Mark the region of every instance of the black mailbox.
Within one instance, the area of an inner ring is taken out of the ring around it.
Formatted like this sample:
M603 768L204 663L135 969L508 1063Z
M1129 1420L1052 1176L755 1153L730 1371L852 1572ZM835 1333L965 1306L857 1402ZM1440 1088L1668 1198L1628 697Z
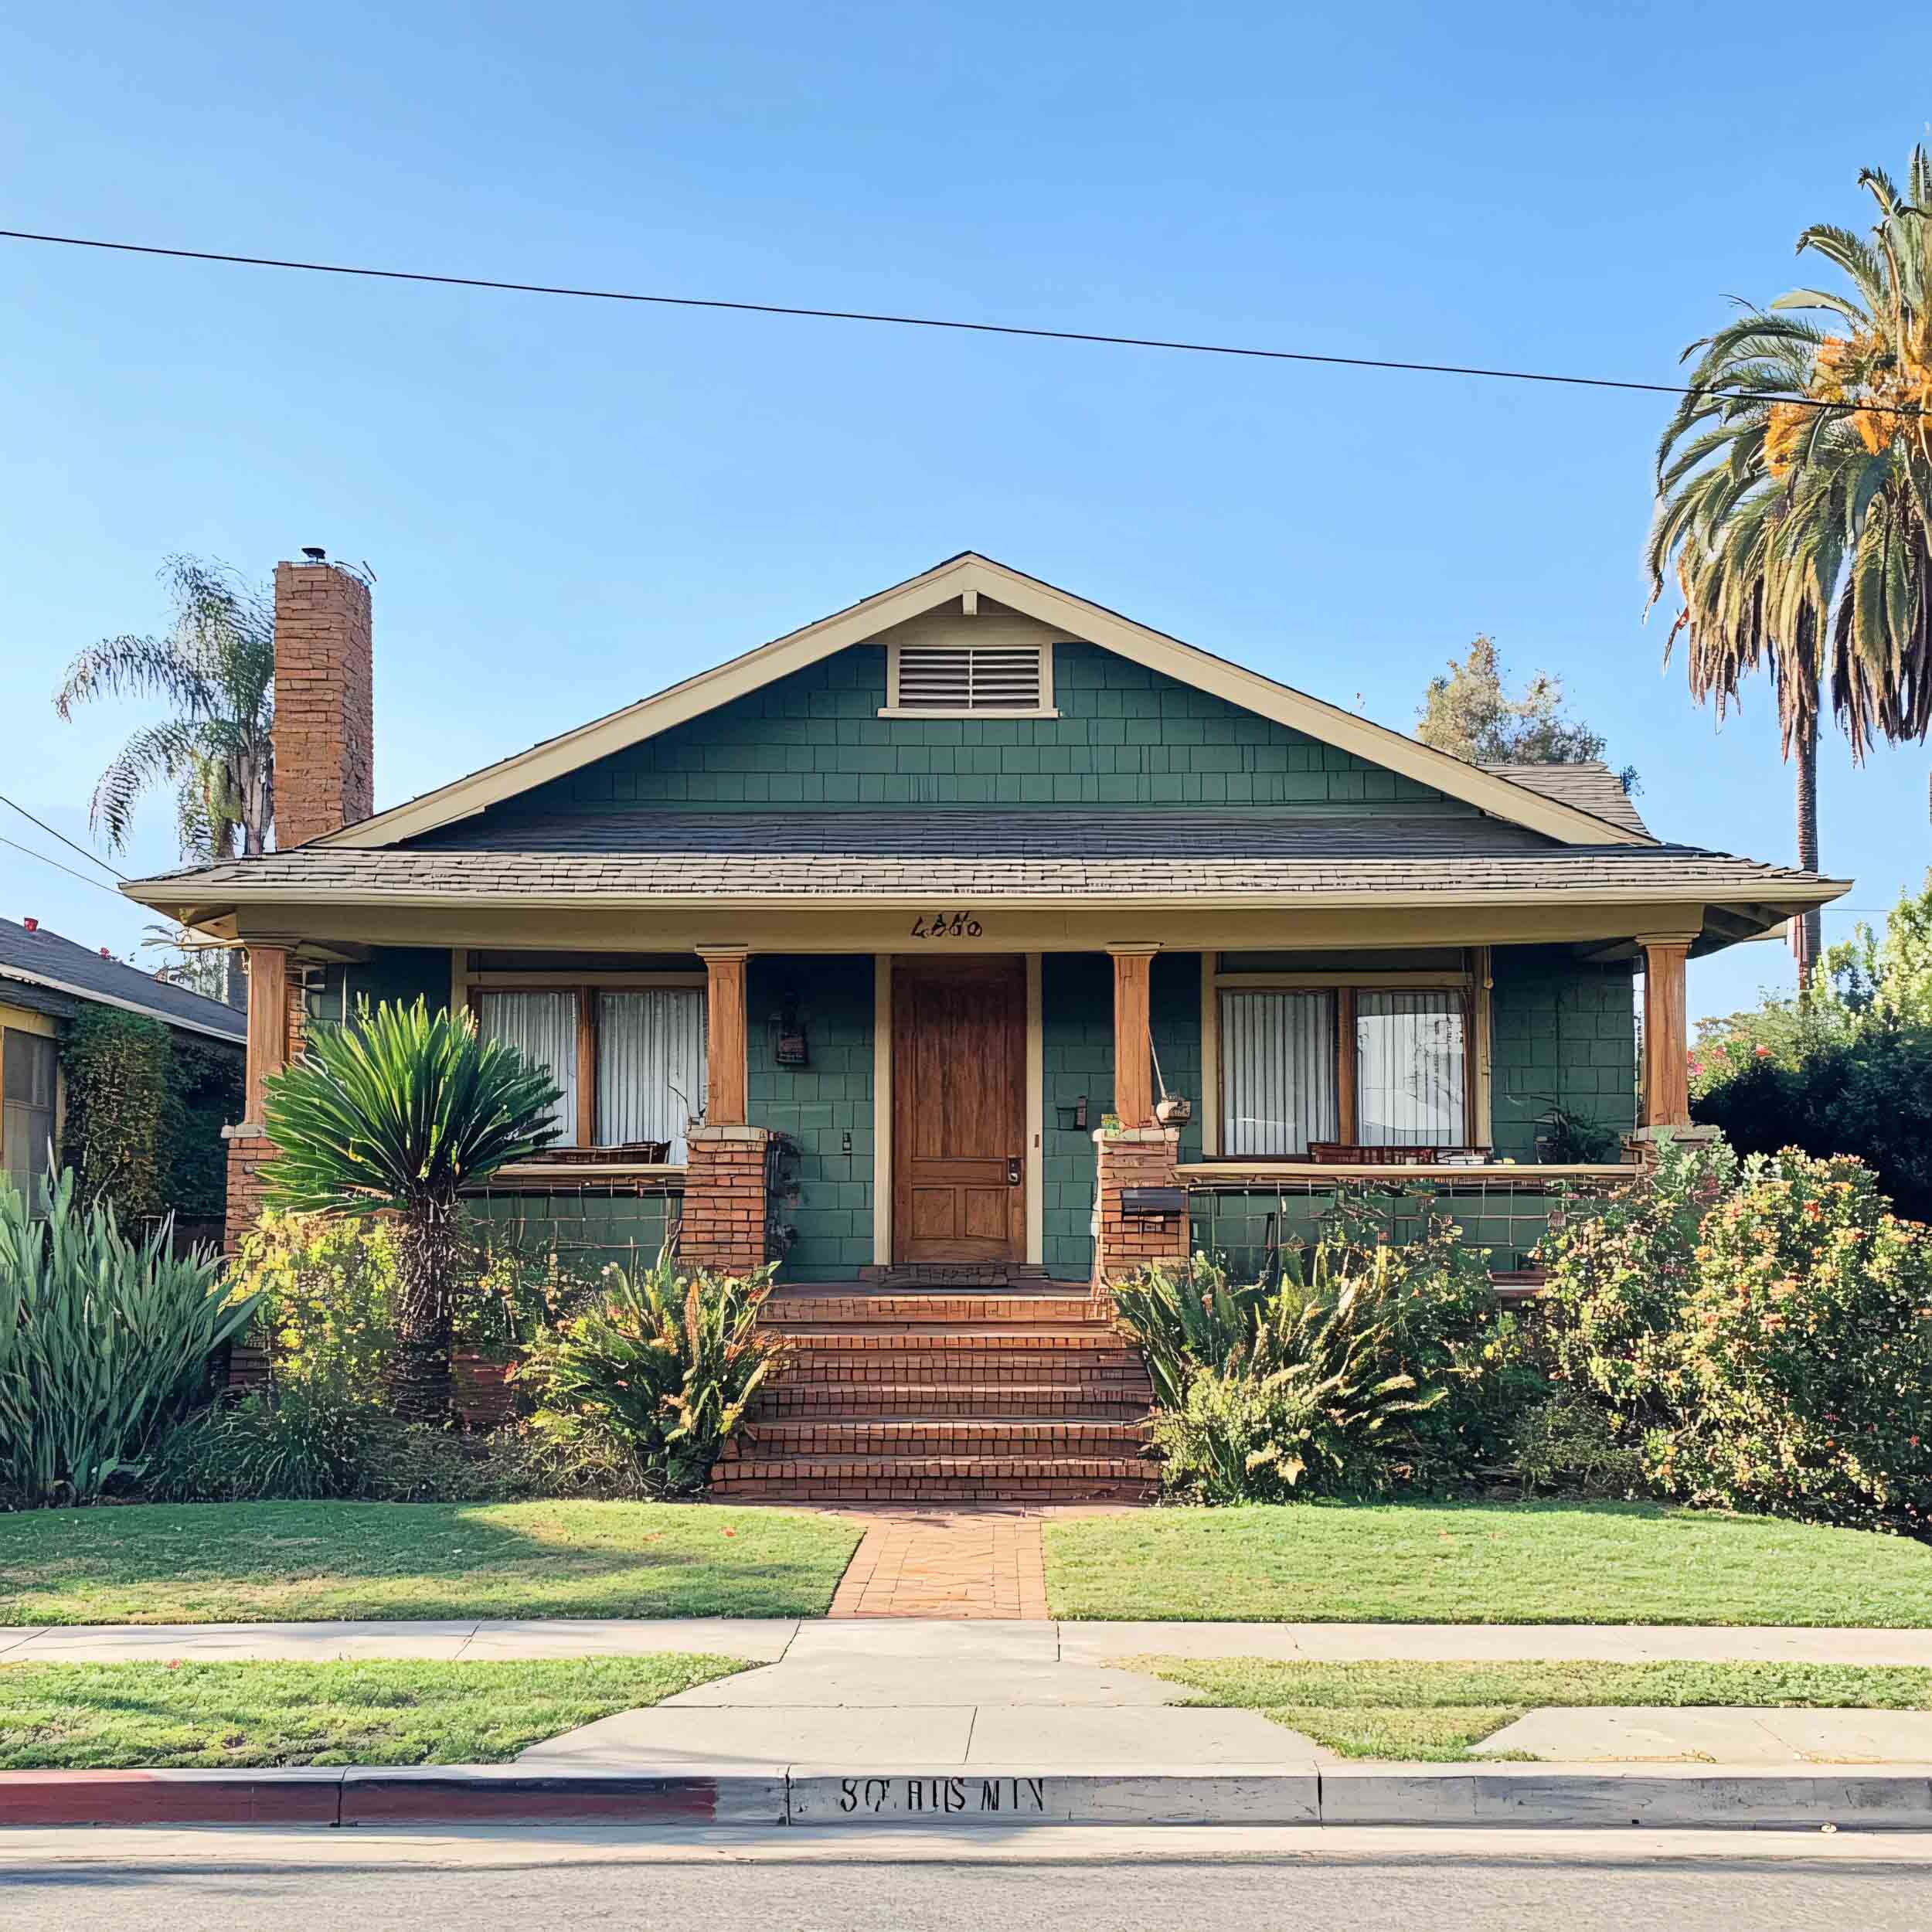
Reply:
M1121 1196L1122 1216L1128 1218L1148 1219L1181 1215L1185 1209L1185 1190L1179 1187L1141 1187L1123 1188Z

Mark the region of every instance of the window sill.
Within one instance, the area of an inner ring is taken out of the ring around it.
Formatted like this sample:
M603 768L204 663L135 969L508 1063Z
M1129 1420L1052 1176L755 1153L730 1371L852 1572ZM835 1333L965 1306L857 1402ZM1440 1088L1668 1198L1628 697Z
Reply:
M880 707L876 715L882 718L917 719L1056 719L1062 715L1056 707L1006 708L992 706L968 707L917 707L889 706Z

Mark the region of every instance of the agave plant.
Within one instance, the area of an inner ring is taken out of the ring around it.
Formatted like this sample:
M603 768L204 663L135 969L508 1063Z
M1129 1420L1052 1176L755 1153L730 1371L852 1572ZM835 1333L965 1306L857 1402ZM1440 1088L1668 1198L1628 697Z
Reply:
M266 1125L279 1155L264 1170L269 1205L294 1212L396 1216L398 1277L389 1383L393 1406L403 1420L434 1425L447 1421L451 1402L451 1293L462 1247L458 1206L464 1189L548 1144L559 1130L548 1116L560 1094L550 1076L506 1045L481 1040L468 1015L429 1010L420 998L411 1006L362 1004L354 1024L316 1029L302 1057L267 1083Z
M114 1477L138 1475L160 1434L204 1390L211 1357L254 1318L255 1297L232 1294L219 1260L211 1251L175 1256L170 1222L137 1243L121 1232L111 1205L77 1206L71 1172L41 1181L38 1214L0 1177L0 1492L29 1505L94 1501Z
M1371 1481L1374 1451L1388 1438L1393 1425L1445 1400L1443 1386L1419 1393L1413 1376L1383 1371L1396 1350L1389 1263L1385 1253L1363 1274L1348 1276L1334 1289L1287 1284L1257 1307L1252 1337L1218 1363L1198 1363L1189 1375L1181 1402L1157 1415L1154 1431L1168 1486L1215 1502L1283 1500L1309 1483L1348 1488Z
M668 1249L648 1270L610 1270L608 1289L599 1301L539 1341L517 1375L540 1389L539 1424L590 1425L621 1442L653 1484L675 1494L702 1488L724 1446L742 1426L757 1393L784 1351L783 1336L758 1327L759 1312L769 1292L771 1268L747 1277L679 1274Z

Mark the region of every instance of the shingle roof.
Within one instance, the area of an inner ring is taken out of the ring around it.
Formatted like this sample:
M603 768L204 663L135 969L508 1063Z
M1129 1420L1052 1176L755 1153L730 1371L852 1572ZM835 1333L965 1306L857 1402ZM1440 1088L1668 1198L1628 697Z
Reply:
M1599 760L1563 764L1530 764L1484 761L1481 768L1559 802L1572 805L1621 828L1653 837L1616 774Z
M944 896L1168 900L1201 895L1282 899L1424 893L1697 896L1765 903L1828 897L1816 876L1685 845L1562 845L1520 827L1477 816L1208 811L956 811L701 813L633 809L510 820L482 816L393 849L309 846L143 882L143 897L218 902L230 894L375 900L444 896L533 901L583 899L900 900Z
M41 927L32 930L15 922L0 919L0 981L26 990L36 987L83 1002L92 999L140 1012L172 1025L245 1044L247 1017L232 1008L168 983Z

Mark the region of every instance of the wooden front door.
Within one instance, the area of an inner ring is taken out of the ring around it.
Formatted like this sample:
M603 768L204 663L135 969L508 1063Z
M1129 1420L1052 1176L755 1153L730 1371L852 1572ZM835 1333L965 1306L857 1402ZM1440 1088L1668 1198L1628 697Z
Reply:
M956 961L904 960L894 962L892 997L893 1034L893 1260L900 1264L1022 1262L1026 1252L1025 970L1022 959L999 957Z

